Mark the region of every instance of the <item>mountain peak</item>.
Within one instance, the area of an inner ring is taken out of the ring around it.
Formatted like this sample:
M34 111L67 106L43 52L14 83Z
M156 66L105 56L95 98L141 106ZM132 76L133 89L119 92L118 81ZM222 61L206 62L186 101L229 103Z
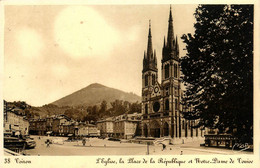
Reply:
M87 88L98 88L107 87L103 85L98 83L93 83L89 85L88 84Z
M79 90L56 101L50 104L53 104L59 106L70 106L85 105L89 106L91 105L95 105L100 104L104 99L108 103L115 101L116 99L131 102L141 101L141 97L135 94L129 93L116 89L108 87L98 83L92 83L86 87Z

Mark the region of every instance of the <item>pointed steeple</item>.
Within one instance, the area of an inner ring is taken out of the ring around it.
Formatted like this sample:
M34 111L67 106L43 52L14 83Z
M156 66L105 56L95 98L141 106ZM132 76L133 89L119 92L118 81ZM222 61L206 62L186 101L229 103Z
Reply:
M165 37L164 35L164 43L163 47L165 48L166 44Z
M168 23L169 21L168 26L168 30L167 43L167 47L171 48L172 50L174 47L174 35L173 24L173 20L171 6L170 9L169 18Z
M156 67L157 67L157 63L156 50L154 50L154 62Z
M170 7L170 12L169 17L169 21L173 21L172 14L171 9L172 11L171 4Z
M157 72L158 71L157 66L157 60L155 51L153 52L152 42L151 25L151 20L149 20L149 24L148 39L147 50L148 51L144 52L143 71L144 72L148 70L152 70Z
M149 30L148 37L151 37L151 20L149 20Z
M177 35L175 38L174 31L173 22L172 7L170 7L169 17L168 22L168 29L167 40L164 36L164 45L162 51L162 62L165 62L171 59L175 59L178 60L179 54L179 48L178 44Z
M175 42L176 40L175 46L177 55L179 52L179 51L178 38L176 34L176 39Z
M149 29L148 38L147 53L148 60L152 59L153 51L152 46L152 42L151 27L151 20L149 20Z

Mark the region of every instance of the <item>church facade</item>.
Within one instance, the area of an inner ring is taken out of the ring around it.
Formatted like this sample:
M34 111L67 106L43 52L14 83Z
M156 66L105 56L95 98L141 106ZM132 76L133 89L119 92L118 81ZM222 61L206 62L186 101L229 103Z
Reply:
M152 46L152 42L151 23L149 23L148 42L147 49L144 53L143 63L142 78L142 121L141 123L142 137L149 137L160 138L164 137L171 138L199 137L203 135L202 130L191 127L195 124L194 121L185 120L182 116L182 112L188 109L181 105L181 98L183 93L181 89L180 70L179 47L177 38L174 34L172 11L170 10L168 24L168 31L167 38L164 37L164 41L162 50L161 69L161 83L158 82L158 75L157 58L156 53Z

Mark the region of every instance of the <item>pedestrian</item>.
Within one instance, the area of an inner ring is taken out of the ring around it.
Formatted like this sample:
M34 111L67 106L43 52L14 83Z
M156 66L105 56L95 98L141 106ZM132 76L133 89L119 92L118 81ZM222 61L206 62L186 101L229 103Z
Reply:
M84 137L82 141L83 146L85 146L86 142L86 139Z
M164 144L162 144L162 148L163 147L162 151L166 149L166 145Z
M50 140L48 139L46 140L46 144L47 146L45 147L50 147Z

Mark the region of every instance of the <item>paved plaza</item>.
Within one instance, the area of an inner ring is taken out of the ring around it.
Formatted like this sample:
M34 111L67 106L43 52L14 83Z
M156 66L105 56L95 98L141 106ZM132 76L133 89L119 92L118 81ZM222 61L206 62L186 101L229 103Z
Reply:
M54 143L49 146L51 147L46 146L45 142L48 137L44 136L36 136L32 136L36 142L37 145L35 149L30 149L25 151L26 155L37 156L37 155L42 156L73 156L71 155L79 156L86 155L90 156L101 155L147 155L147 151L149 150L149 155L191 155L196 154L203 155L220 154L224 155L245 154L253 154L253 152L241 151L233 151L229 149L225 149L206 147L201 147L200 144L204 142L198 141L182 144L174 145L167 145L166 149L162 150L162 145L150 145L148 150L147 145L143 144L130 143L115 141L108 141L107 139L89 138L87 141L85 146L83 146L82 141L67 142L65 137L50 137L48 138L59 143Z

